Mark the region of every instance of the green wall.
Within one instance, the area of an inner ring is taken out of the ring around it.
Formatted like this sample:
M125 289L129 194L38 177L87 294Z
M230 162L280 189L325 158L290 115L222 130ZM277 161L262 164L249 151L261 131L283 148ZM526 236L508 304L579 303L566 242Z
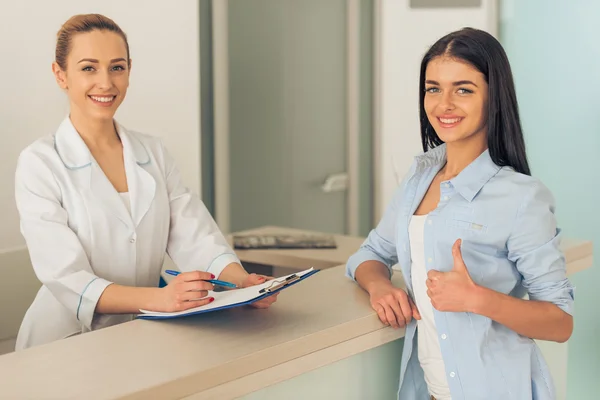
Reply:
M532 170L555 194L559 224L563 228L565 236L593 240L596 254L600 248L600 215L597 210L600 203L600 168L596 163L600 158L600 46L600 3L596 0L506 0L501 3L501 40L506 49L512 65ZM569 344L569 356L567 398L571 400L586 399L600 392L600 291L597 286L600 281L600 267L596 261L593 268L575 275L571 280L576 287L575 330Z
M242 400L273 400L277 399L294 400L387 400L395 400L397 395L403 339L400 339L387 344L339 361L266 388L243 397Z

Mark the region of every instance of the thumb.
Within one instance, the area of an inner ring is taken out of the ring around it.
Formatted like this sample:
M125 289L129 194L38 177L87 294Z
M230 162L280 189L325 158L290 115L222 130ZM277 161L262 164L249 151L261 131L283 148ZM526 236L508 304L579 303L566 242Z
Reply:
M455 271L464 271L468 273L466 266L462 257L461 247L462 241L461 239L457 239L454 244L452 249L452 253L454 262L453 269Z

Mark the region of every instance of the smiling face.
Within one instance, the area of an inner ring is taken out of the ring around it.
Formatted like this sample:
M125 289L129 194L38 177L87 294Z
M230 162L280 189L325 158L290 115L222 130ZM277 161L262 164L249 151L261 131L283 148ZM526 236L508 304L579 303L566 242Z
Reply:
M129 85L130 64L128 57L126 45L122 37L112 31L94 30L90 32L80 33L73 36L69 53L66 59L67 64L65 71L55 62L52 66L58 85L67 92L69 97L71 114L79 119L99 121L112 120L119 106L123 102Z
M483 74L468 63L456 59L440 56L431 60L427 66L425 76L425 85L424 108L430 123L441 140L448 144L454 143L486 140L488 86Z

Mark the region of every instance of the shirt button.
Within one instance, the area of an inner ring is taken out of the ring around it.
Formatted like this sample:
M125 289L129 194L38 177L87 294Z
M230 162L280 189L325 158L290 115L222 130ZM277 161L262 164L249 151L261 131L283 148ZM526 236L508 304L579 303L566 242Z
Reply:
M429 259L428 257L428 262L431 263L433 261L431 257Z
M429 219L428 222L429 225L433 225L431 224L433 223L431 219Z
M453 378L455 377L455 372L450 372L450 377Z
M444 198L443 199L447 201L448 200L448 196L444 196Z
M446 334L442 334L441 337L444 341L447 337L447 335Z

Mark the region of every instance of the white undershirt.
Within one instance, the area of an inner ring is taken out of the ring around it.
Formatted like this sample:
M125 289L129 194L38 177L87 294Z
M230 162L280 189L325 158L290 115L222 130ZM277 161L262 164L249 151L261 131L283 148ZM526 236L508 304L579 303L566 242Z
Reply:
M430 394L438 400L451 400L450 393L445 372L445 367L440 348L437 330L434 319L433 307L427 293L426 281L428 276L425 265L424 229L427 215L412 215L409 226L409 235L411 255L411 280L416 304L422 319L417 321L418 347L418 356Z
M129 192L119 192L119 195L121 199L125 205L129 213L130 214L131 214L131 210L130 197Z

